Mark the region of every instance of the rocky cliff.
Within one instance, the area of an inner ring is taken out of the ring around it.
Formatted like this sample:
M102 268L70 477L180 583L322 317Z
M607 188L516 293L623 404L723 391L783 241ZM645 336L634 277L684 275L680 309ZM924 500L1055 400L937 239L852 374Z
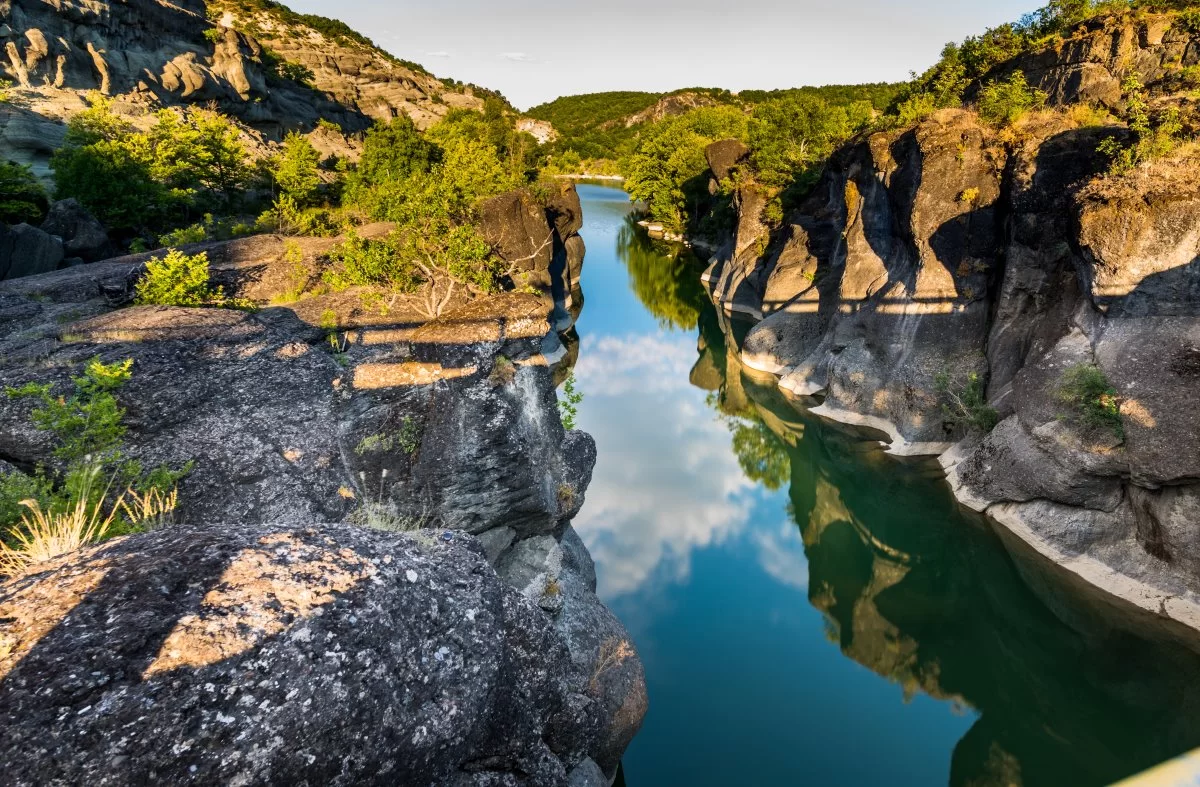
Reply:
M1066 568L1156 614L1200 627L1200 554L1195 535L1200 516L1200 415L1192 403L1200 371L1200 158L1192 144L1121 177L1104 173L1108 161L1095 151L1103 138L1124 133L1119 127L1083 126L1067 108L1034 113L1002 134L966 110L944 110L916 126L857 138L835 154L810 198L778 228L763 221L766 196L751 183L738 191L739 224L704 276L724 309L757 320L742 346L743 363L779 376L782 389L813 400L814 413L879 430L897 454L940 454L961 502L984 512ZM1200 38L1158 17L1096 21L1058 49L1027 55L998 69L997 76L1018 69L1049 94L1052 108L1088 101L1120 108L1122 78L1138 71L1155 101L1181 105L1186 126L1191 103L1174 91L1181 69L1200 63ZM739 150L728 145L709 150L714 174L737 163ZM1100 386L1086 403L1072 387L1082 375Z
M150 255L123 258L0 283L0 388L34 381L64 384L90 358L133 361L131 381L118 394L128 428L123 451L144 466L195 464L180 486L182 530L171 529L107 545L0 587L0 676L0 714L16 714L27 733L41 739L48 731L29 704L105 706L113 713L83 714L13 762L29 780L51 768L65 781L112 779L119 764L91 762L87 742L155 694L164 715L140 718L157 732L122 754L157 779L183 765L161 748L205 740L193 763L214 779L287 780L286 774L340 774L340 780L491 784L519 771L538 784L555 784L590 759L611 777L647 706L641 665L622 625L595 597L595 571L569 523L584 501L596 452L588 434L563 431L553 384L566 352L551 320L571 320L563 294L582 263L581 208L572 186L541 203L520 191L483 207L489 241L532 290L491 296L430 286L405 296L360 287L334 293L319 284L333 240L262 236L186 249L209 254L216 283L259 306L256 312L122 305ZM244 689L288 717L296 683L319 658L351 660L327 664L339 677L304 690L313 704L303 748L278 746L277 731L226 693L201 731L182 729L182 708L226 676L264 669L272 685ZM58 466L45 432L33 427L27 402L0 397L0 473ZM122 673L78 695L46 667L69 652ZM202 620L226 619L225 604L268 606L234 647ZM56 594L85 645L26 623L47 597ZM69 611L81 599L92 611L114 604L146 623L144 630ZM129 584L115 579L148 564L160 565L164 584ZM343 705L363 690L375 699L370 707L354 702L357 728L346 728ZM200 750L228 745L245 757L216 761ZM345 695L341 682L360 674L378 682ZM160 681L150 664L159 643L167 661ZM340 645L313 651L303 630ZM112 582L93 586L80 577L111 573ZM393 637L408 628L425 633L400 642ZM361 229L363 237L388 231L385 225ZM357 522L358 530L320 524Z
M0 105L0 156L43 169L48 155L62 143L65 119L86 107L85 96L93 90L114 98L117 110L135 119L163 106L214 104L267 139L277 139L286 130L311 131L320 118L337 124L346 132L361 131L373 121L408 114L421 128L431 124L453 107L479 108L483 102L468 89L456 90L414 64L401 62L347 29L319 23L268 3L190 0L168 3L145 0L5 0L0 5L0 38L4 48L0 76L13 84L12 99Z

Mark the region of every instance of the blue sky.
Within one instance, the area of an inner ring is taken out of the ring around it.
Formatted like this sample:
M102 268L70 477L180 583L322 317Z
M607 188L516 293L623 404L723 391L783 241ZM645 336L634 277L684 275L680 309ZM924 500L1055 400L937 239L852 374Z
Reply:
M935 60L943 44L1017 18L1043 4L1037 0L834 0L591 0L585 3L574 0L402 0L388 3L368 0L286 0L294 10L340 18L398 56L423 63L434 73L498 89L521 109L564 95L607 90L665 91L688 86L715 86L735 90L905 79L910 70L922 70Z

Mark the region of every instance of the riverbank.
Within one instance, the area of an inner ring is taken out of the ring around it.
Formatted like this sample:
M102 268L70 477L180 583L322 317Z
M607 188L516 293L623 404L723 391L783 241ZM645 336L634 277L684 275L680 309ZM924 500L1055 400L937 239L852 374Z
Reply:
M44 384L64 392L90 358L129 365L130 379L113 394L123 413L121 455L146 467L184 468L175 518L184 522L73 554L0 584L0 719L23 740L54 737L55 747L21 746L5 762L16 773L81 781L137 777L130 763L162 773L203 773L218 781L333 772L352 754L356 781L386 772L403 781L445 783L461 773L533 773L550 785L581 769L597 787L610 781L647 708L641 662L626 630L596 597L590 558L569 524L584 504L596 455L592 437L562 425L554 387L568 371L554 360L575 357L550 322L582 268L581 210L573 187L533 212L506 208L535 204L521 192L484 207L484 232L496 232L498 255L525 263L526 292L445 298L443 311L428 318L429 293L385 294L360 287L336 292L320 285L325 253L338 241L260 236L185 250L209 255L213 282L254 311L118 305L143 272L144 255L0 283L0 388ZM26 399L0 398L0 474L11 476L57 460ZM189 727L171 721L215 680L227 690L204 701L205 746L188 746ZM148 691L159 715L137 717L155 731L117 745L107 726L133 713ZM346 709L347 683L384 673L375 701ZM80 693L61 681L60 657L99 677ZM331 658L329 680L301 681L305 661ZM426 703L444 710L422 716L404 703L418 685ZM163 585L132 582L141 566L159 566ZM257 692L272 712L245 713L243 698ZM273 676L269 688L239 678L249 668ZM433 607L403 590L407 583L432 591ZM284 728L299 742L286 748L269 743ZM312 289L289 295L301 266ZM414 631L407 645L393 648L395 631ZM71 617L78 603L98 616ZM72 707L69 721L47 709Z

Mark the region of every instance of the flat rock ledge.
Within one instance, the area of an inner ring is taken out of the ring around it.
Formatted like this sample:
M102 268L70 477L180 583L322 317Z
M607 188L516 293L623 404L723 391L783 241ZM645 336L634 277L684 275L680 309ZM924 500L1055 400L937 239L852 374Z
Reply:
M569 619L580 611L549 613L497 576L477 538L453 530L387 534L344 525L180 525L91 547L0 585L0 710L5 784L275 784L602 785L608 782L647 705L641 663L619 643L601 642L590 657L571 649ZM589 585L587 559L564 561Z

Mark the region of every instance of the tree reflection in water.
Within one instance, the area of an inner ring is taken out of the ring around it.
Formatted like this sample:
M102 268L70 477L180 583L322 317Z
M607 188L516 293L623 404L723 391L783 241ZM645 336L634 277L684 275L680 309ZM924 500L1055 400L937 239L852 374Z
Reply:
M919 692L974 708L980 717L955 748L951 768L952 785L1104 785L1200 745L1200 663L1191 640L1072 585L1035 557L1012 558L987 521L958 507L935 464L890 458L862 435L807 415L802 405L785 399L772 379L750 375L738 364L736 347L745 330L717 315L699 285L697 263L685 251L668 252L626 223L618 244L637 297L665 325L698 329L700 356L691 374L692 384L711 392L707 400L732 431L731 446L747 476L773 490L790 484L790 512L800 531L809 565L808 600L824 614L829 636L846 656L904 687L907 697Z

